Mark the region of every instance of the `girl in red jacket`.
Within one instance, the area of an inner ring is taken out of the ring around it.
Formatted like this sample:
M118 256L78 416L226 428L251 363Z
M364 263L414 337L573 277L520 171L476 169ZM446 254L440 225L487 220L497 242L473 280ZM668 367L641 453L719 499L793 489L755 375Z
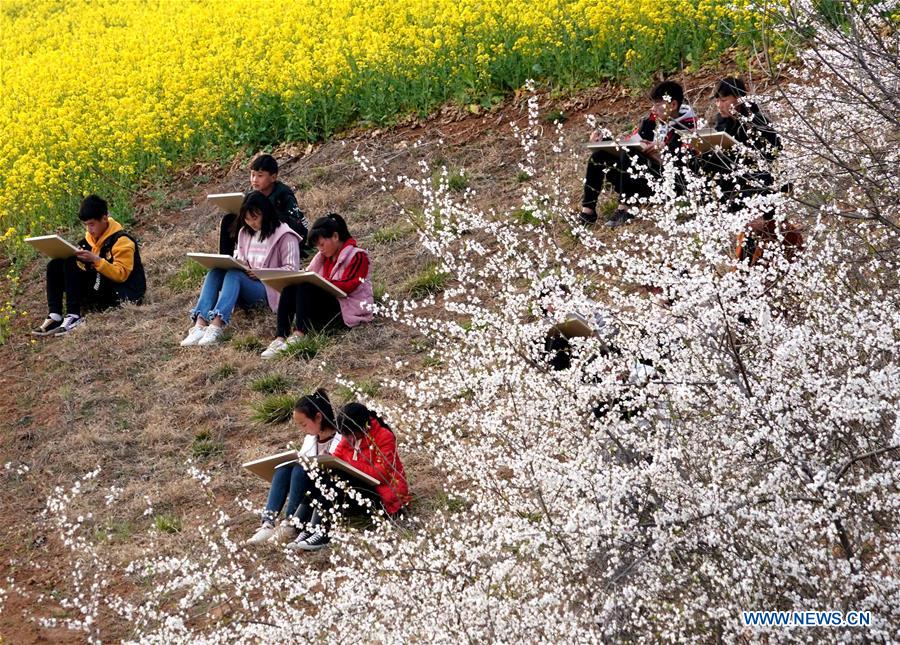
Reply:
M373 412L360 403L350 403L345 406L337 420L338 432L342 435L342 439L332 454L379 481L373 492L355 487L356 492L380 504L388 514L392 515L398 512L410 499L404 468L397 451L396 437L391 429ZM328 534L329 520L336 495L321 490L318 499L320 510L313 517L309 530L301 533L289 548L309 551L324 548L331 541Z

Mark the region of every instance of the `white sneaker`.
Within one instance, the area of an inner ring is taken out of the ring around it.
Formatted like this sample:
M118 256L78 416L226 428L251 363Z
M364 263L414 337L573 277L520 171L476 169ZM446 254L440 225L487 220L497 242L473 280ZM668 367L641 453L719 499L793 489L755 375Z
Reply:
M302 342L306 336L295 334L291 334L285 341L285 349L289 349L296 344Z
M204 333L197 343L198 346L210 346L218 343L221 339L221 338L225 328L212 325L210 325L204 328Z
M198 343L203 337L205 333L206 327L196 326L195 324L188 333L186 337L180 342L180 346L185 347L197 345Z
M299 533L299 529L292 524L290 520L283 520L275 530L272 541L280 544L290 542L296 539Z
M59 334L66 334L84 323L85 319L80 316L72 314L67 314L64 318L56 333Z
M276 532L274 526L267 522L262 525L246 542L247 545L256 545L264 543L272 539Z
M287 343L285 341L278 339L274 339L269 345L261 354L262 359L270 359L275 357L282 351L288 347Z

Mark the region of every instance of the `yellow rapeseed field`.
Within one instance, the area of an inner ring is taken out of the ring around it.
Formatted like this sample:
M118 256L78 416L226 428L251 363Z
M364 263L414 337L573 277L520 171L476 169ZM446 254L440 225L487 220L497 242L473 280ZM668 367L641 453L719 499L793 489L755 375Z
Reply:
M699 62L752 37L757 24L748 0L517 0L292 0L1 0L0 5L0 240L11 255L24 235L74 223L74 210L82 194L93 191L113 197L116 214L125 215L127 191L141 178L187 160L232 154L241 145L261 146L283 140L314 140L356 121L381 122L408 111L426 111L445 100L478 102L521 86L529 76L574 87L609 77L637 79L685 60Z

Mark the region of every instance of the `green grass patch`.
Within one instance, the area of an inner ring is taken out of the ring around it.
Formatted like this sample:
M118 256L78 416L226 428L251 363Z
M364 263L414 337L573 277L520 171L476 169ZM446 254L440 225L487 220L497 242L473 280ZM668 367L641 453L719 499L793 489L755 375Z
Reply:
M448 178L448 187L451 192L462 192L468 188L469 184L469 179L463 172L452 172Z
M257 422L272 424L283 423L291 418L296 398L289 394L274 394L266 397L261 401L253 405L253 413L250 418Z
M129 540L135 531L134 525L130 521L111 520L100 526L95 530L94 535L96 541L117 542L124 542Z
M400 223L395 225L385 227L378 230L373 234L373 242L380 244L388 244L409 236L415 231L414 227L405 223Z
M424 270L411 278L405 285L405 290L413 297L418 298L437 293L443 290L449 281L450 275L440 270L437 264L431 264Z
M198 459L204 459L219 455L224 452L224 446L222 442L215 438L209 430L203 429L198 432L195 436L191 446L191 456Z
M324 349L326 348L332 338L328 333L322 332L310 332L305 335L298 341L291 343L289 347L282 351L279 356L280 359L301 359L308 360L313 358Z
M376 303L382 303L387 291L387 286L382 282L376 282L373 287L373 298Z
M216 382L228 379L237 374L238 370L235 366L229 363L225 363L220 366L210 375L209 380L211 382Z
M178 198L173 196L164 188L160 188L149 192L151 199L151 205L155 208L166 210L181 210L188 207L192 204L191 200L186 198Z
M346 401L354 400L357 396L356 392L370 398L375 397L381 392L381 386L377 381L371 380L363 380L354 382L355 390L343 385L338 386L337 391L340 398Z
M524 208L519 208L511 213L511 217L513 221L521 225L526 225L539 226L542 222L532 211Z
M250 385L250 389L255 392L266 394L278 394L286 392L290 386L289 381L283 376L276 374L271 374L254 380Z
M434 356L425 356L422 361L424 367L439 367L443 365L443 361L441 359Z
M177 293L183 293L189 291L196 291L200 286L207 272L205 268L196 262L189 260L184 262L177 272L167 280L167 284L171 290Z
M182 531L182 523L181 519L173 515L163 514L155 515L153 522L154 527L161 532L169 534L176 534Z
M240 351L255 353L260 353L265 347L264 343L256 336L252 334L245 334L243 335L233 337L230 342L232 346Z
M568 116L562 111L557 109L549 112L542 116L543 120L547 123L564 123L568 120Z
M521 169L516 175L516 181L519 183L523 183L528 181L533 177L529 173Z

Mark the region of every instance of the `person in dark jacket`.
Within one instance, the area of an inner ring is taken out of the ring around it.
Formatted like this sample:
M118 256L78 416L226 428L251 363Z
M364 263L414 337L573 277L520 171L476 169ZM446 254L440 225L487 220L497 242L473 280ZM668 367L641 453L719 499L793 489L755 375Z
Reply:
M743 79L732 77L719 80L714 96L717 109L715 130L727 133L742 146L737 149L709 151L699 157L699 167L711 176L722 189L723 195L732 210L741 208L746 199L757 194L770 193L774 179L770 171L770 165L775 159L782 146L779 135L756 104L746 99L747 89Z
M295 194L287 185L278 180L279 166L274 157L268 154L256 156L250 166L250 183L253 190L261 193L268 198L281 222L286 224L300 236L302 241L301 253L307 248L307 223L304 213L299 207ZM219 253L225 255L234 255L238 232L243 224L238 215L229 213L222 218L220 226Z
M91 194L82 201L78 215L85 228L85 238L78 243L79 251L71 257L52 259L47 266L46 288L49 313L41 325L32 331L33 335L44 336L68 333L83 323L82 310L87 308L101 310L128 302L140 303L145 295L146 280L137 242L116 220L109 216L107 202L99 196ZM63 295L66 301L66 314L63 318Z
M652 107L650 113L643 119L629 138L638 138L643 146L641 152L632 154L624 149L614 152L598 150L593 153L587 165L583 190L581 220L586 225L597 221L596 204L604 184L608 182L619 197L619 205L613 216L606 222L607 226L614 227L624 224L635 216L626 207L627 201L639 197L649 197L653 191L649 177L662 177L663 153L670 159L677 159L688 151L682 144L679 132L695 129L696 123L694 111L685 101L684 91L681 85L673 81L665 81L656 85L651 92ZM599 132L594 131L589 139L594 142L602 141Z

